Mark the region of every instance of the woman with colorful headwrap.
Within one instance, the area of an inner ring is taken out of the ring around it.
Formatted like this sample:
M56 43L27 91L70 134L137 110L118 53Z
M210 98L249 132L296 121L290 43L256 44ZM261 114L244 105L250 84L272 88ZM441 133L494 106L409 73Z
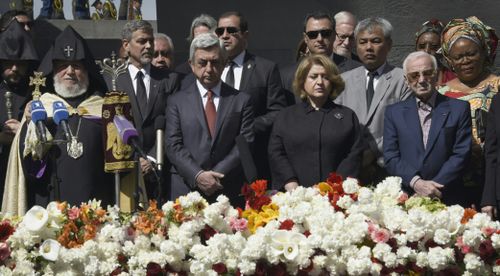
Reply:
M471 161L464 180L466 187L470 188L471 203L478 204L484 179L484 172L483 149L486 125L485 121L492 97L498 92L500 84L500 77L492 74L490 68L493 64L498 40L494 30L482 22L476 17L472 16L465 19L452 19L444 29L441 36L442 44L440 50L457 77L439 89L439 92L447 96L464 100L470 103L471 109L473 140L473 144Z
M441 62L442 58L441 54L437 53L441 46L441 33L444 27L443 23L437 19L432 19L427 21L422 24L420 29L416 32L415 37L415 51L423 51L431 55L435 56L438 63L438 85L443 85L447 82L455 78L456 78L455 74L449 69L444 66Z

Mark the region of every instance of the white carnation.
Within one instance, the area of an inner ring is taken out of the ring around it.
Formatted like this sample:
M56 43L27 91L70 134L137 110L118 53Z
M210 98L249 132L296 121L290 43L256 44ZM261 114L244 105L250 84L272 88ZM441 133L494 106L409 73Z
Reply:
M353 194L358 192L359 188L358 180L354 178L348 177L343 181L342 186L345 193L349 194Z
M449 243L451 239L451 235L447 230L443 229L437 229L434 233L434 237L433 239L437 244L441 245L445 245Z

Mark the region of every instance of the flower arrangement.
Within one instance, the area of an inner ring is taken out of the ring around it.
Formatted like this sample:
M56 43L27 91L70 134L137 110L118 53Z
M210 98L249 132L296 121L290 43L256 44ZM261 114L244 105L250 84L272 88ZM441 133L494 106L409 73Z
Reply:
M242 191L247 203L245 210L236 209L230 205L228 198L222 195L211 205L198 193L194 192L159 207L152 201L147 210L131 214L121 213L117 207L109 206L104 210L96 200L76 206L53 202L46 207L34 206L22 217L10 217L7 213L0 216L0 275L62 274L67 275L335 275L439 274L446 275L500 275L500 223L483 214L457 206L446 206L435 200L419 197L410 197L401 190L401 178L389 177L373 188L361 187L355 178L344 179L332 173L326 180L310 188L299 187L292 192L278 193L267 191L267 181L260 180L244 187Z

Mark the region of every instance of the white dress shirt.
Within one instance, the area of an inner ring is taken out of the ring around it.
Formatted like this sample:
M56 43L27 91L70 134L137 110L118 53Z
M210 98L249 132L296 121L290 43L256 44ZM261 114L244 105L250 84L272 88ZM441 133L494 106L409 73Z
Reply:
M384 71L385 67L387 63L386 61L385 63L378 68L377 69L377 75L374 77L373 84L374 91L376 91L376 88L379 80ZM366 86L365 88L368 89L369 77L368 73L370 72L365 68Z
M137 73L138 71L142 71L143 75L143 81L145 85L146 90L146 94L149 100L150 86L150 82L151 78L150 75L151 65L149 64L145 65L142 69L140 69L135 66L129 63L128 67L129 75L130 75L134 90L134 91L137 96Z
M221 86L221 82L219 82L216 86L211 89L210 89L213 93L213 100L215 107L216 111L218 110L219 100L220 100ZM205 108L208 99L207 96L207 91L209 91L205 88L203 86L199 81L200 80L196 80L196 84L200 93L200 95L202 99L203 104L203 108Z
M240 89L241 80L243 68L245 53L246 55L246 50L244 50L232 60L235 64L233 67L234 77L235 77L234 82L234 88L238 90ZM228 64L227 64L224 69L221 78L223 80L227 79L226 78L226 76L229 70L230 65Z

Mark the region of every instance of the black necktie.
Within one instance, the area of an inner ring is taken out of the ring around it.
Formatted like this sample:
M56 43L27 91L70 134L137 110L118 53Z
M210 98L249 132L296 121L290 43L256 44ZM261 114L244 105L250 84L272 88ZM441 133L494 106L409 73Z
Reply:
M234 88L235 83L234 68L235 63L232 61L230 61L229 64L229 68L227 74L226 73L225 83L230 86Z
M143 79L143 75L142 71L138 71L136 77L136 83L137 88L136 95L138 102L140 111L143 117L146 116L147 106L148 106L148 102L145 85Z
M368 111L370 107L374 94L374 78L378 75L377 71L373 71L368 73L369 78L367 90L366 94L367 110Z

